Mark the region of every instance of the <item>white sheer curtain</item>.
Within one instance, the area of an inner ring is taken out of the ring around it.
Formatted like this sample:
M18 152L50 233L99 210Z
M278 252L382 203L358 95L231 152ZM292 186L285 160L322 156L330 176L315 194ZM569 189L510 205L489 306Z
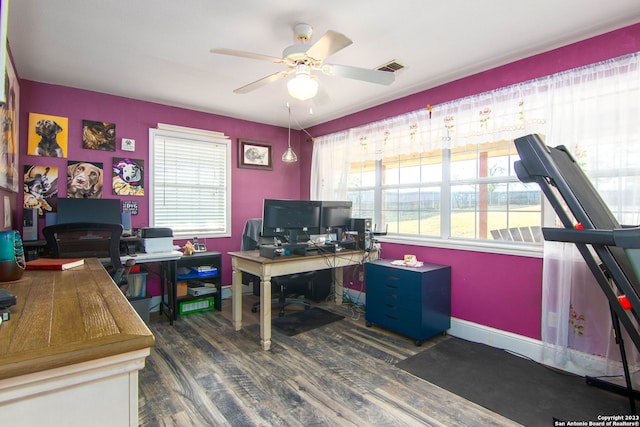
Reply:
M351 146L348 139L349 135L349 131L345 131L318 138L314 143L312 159L310 198L313 200L345 200L347 195L347 181L349 169L349 158Z
M349 164L355 161L364 162L404 154L421 153L443 148L449 148L502 140L512 140L528 133L542 133L545 128L544 108L548 102L547 87L536 82L529 82L453 101L328 135L317 137L314 143L312 162L310 195L312 199L337 200L345 198L347 193Z
M640 90L640 69L637 54L612 60L549 77L547 81L549 92L547 115L546 143L551 146L566 145L590 178L621 224L640 224ZM545 363L571 371L592 376L622 374L619 349L613 338L610 312L607 300L573 244L545 242L544 255L542 325L542 339L545 344L543 356ZM639 364L638 353L628 336L625 341L630 364ZM549 207L546 211L545 226L555 226L555 217Z
M352 161L367 161L380 159L382 155L388 156L429 150L430 132L429 110L424 109L340 132L316 138L313 149L310 195L312 199L323 200L344 200L347 194L349 166Z
M543 133L545 129L545 107L548 101L547 86L539 81L532 81L503 88L454 101L433 107L431 120L432 124L431 135L432 145L439 144L439 148L453 148L473 144L479 144L504 140L511 140L524 135L534 133Z

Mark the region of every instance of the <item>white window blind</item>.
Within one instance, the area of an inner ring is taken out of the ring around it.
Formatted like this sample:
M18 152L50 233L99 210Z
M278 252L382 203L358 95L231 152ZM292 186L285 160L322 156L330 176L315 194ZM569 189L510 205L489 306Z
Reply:
M150 209L150 223L152 227L167 227L173 230L174 236L187 238L200 237L229 237L231 232L230 197L230 173L231 154L230 141L222 133L159 124L157 129L150 129L150 174L151 178Z

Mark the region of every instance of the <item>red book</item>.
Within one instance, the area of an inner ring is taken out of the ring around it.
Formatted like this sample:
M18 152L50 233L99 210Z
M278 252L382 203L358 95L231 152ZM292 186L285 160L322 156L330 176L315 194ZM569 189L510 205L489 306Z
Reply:
M26 262L26 269L29 270L67 270L67 269L83 265L84 263L84 258L38 258L38 259Z

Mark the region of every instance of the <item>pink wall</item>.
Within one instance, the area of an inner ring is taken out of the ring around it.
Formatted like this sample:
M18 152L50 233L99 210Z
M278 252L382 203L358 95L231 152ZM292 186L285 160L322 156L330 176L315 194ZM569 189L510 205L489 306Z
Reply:
M263 198L300 198L300 163L288 164L281 162L281 156L287 145L287 129L210 114L65 87L21 80L20 130L20 172L24 165L50 165L59 167L59 194L64 196L66 190L65 173L67 160L83 160L103 163L108 165L113 157L126 156L137 159L143 159L148 166L148 129L162 123L224 132L232 140L232 238L206 239L207 248L223 253L223 284L231 283L231 264L227 252L240 249L241 236L246 219L261 216ZM69 121L69 151L67 159L50 158L27 155L28 112L68 117ZM273 144L273 171L266 171L237 168L237 138L268 142ZM83 119L116 123L117 151L109 152L81 148L81 128ZM112 195L109 191L104 194L104 198L118 198L124 200L139 200L139 214L131 219L134 227L148 226L148 197L124 197ZM136 139L136 152L124 152L119 149L121 137ZM292 137L292 147L298 154L299 148L298 132L293 132ZM149 183L149 173L145 170L145 182ZM155 285L151 284L150 291L156 295ZM22 214L18 212L18 220L20 225ZM19 194L19 207L22 203L22 195ZM304 161L304 155L299 155L300 160ZM44 219L39 224L44 227Z
M452 315L458 318L540 340L542 259L386 243L383 246L383 258L400 259L405 254L415 254L420 261L452 265ZM324 135L412 111L425 108L427 104L435 105L452 100L552 74L596 62L640 51L640 23L629 27L499 67L329 122L307 129L313 135ZM309 174L302 172L302 192L305 197L309 196ZM311 144L302 144L301 149L303 155L310 157Z

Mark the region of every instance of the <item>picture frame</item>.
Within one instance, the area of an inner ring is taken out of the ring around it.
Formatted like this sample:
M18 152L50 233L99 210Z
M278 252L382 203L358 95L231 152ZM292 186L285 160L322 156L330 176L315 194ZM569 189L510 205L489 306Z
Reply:
M238 139L238 167L252 169L269 170L273 170L273 146L271 143L255 141L243 139Z
M6 59L5 68L3 72L5 76L4 82L5 90L5 101L0 107L0 115L3 125L0 134L0 187L17 193L19 186L19 173L18 169L19 159L19 119L20 113L19 109L20 89L16 71L13 63L9 54L5 51Z

